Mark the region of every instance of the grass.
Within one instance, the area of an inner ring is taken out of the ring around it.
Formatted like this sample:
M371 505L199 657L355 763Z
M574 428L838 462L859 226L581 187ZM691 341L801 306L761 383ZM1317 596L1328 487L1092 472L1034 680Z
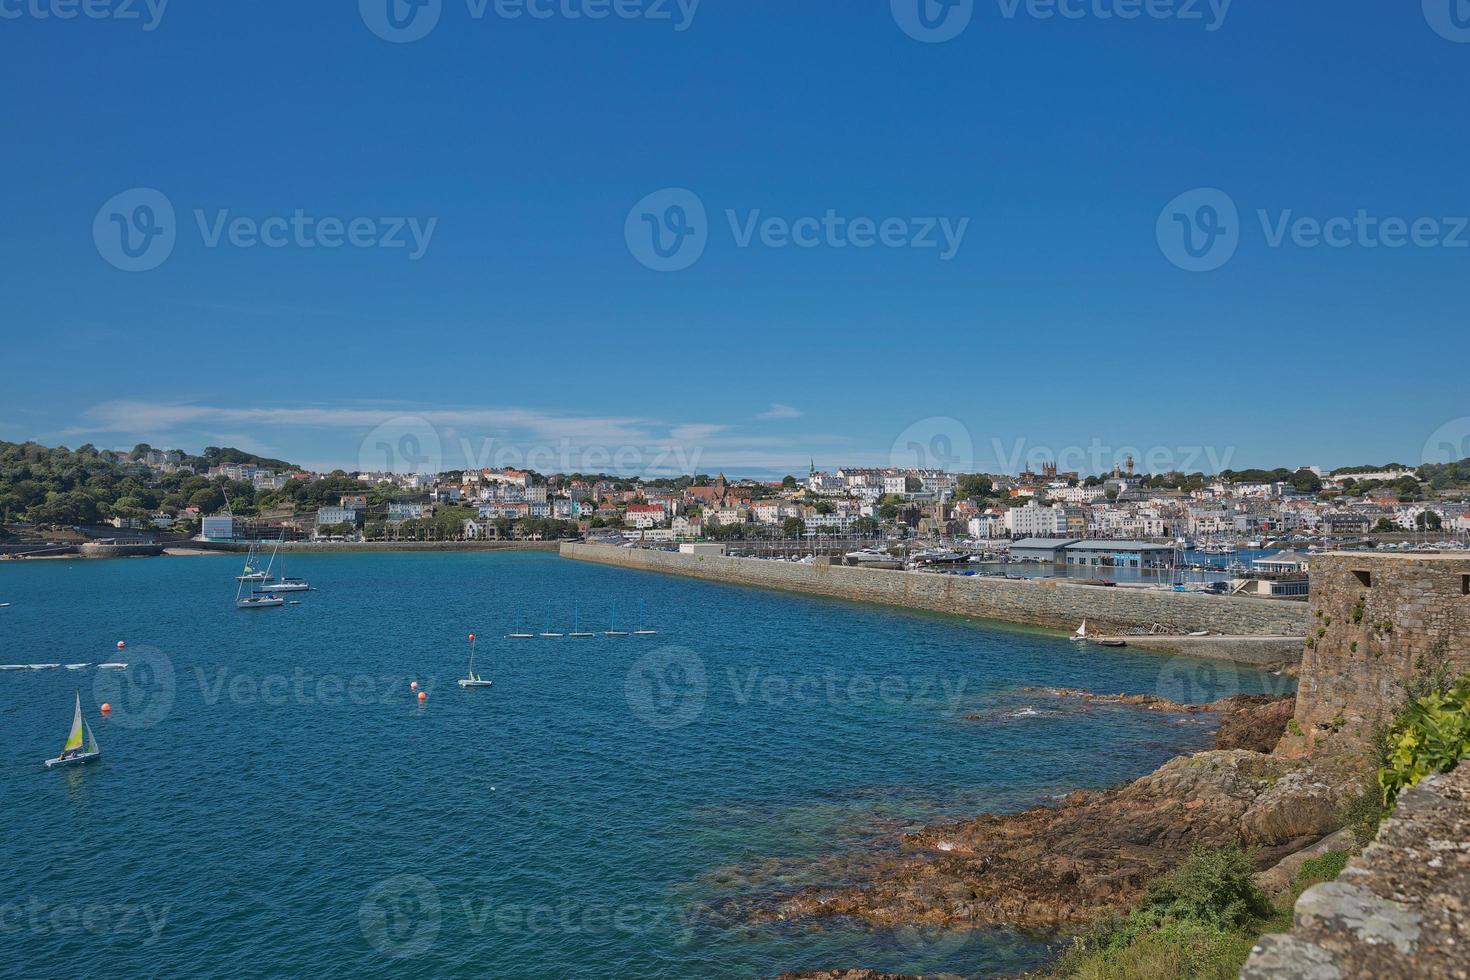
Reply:
M1237 976L1261 934L1290 930L1293 906L1302 892L1316 883L1335 879L1350 857L1347 851L1329 851L1304 863L1288 893L1273 904L1251 881L1252 864L1248 854L1233 846L1214 850L1196 850L1184 864L1155 883L1129 914L1105 918L1074 940L1057 965L1052 976L1095 980L1229 980Z

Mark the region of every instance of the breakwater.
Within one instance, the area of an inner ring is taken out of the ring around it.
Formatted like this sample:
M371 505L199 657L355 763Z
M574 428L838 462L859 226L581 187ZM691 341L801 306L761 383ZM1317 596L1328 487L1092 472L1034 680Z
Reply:
M281 543L267 542L259 546L268 551L277 548L283 553L316 553L339 552L368 553L404 552L498 551L557 551L560 543L555 541L445 541L415 542L411 541L333 542L298 541ZM251 545L241 542L187 540L171 543L171 547L186 551L247 552Z
M1306 605L1266 599L1080 585L1057 579L1014 580L846 567L818 561L815 565L710 555L697 555L567 542L559 551L566 558L750 586L771 588L1069 631L1086 617L1091 634L1121 633L1130 627L1157 623L1183 633L1205 630L1230 635L1303 637L1307 627ZM1146 647L1146 638L1128 638Z

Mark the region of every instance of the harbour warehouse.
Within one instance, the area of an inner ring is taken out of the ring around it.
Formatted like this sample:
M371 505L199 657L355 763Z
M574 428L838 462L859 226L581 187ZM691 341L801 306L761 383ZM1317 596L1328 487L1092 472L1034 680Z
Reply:
M1010 554L1012 559L1075 566L1126 568L1162 568L1171 566L1175 549L1171 545L1132 540L1097 540L1066 538L1028 538L1011 543Z

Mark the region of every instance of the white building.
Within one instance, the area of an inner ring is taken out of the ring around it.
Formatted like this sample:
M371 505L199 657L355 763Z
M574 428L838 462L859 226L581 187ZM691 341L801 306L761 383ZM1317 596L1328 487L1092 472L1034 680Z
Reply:
M1043 506L1031 501L1022 507L1009 509L1004 515L1003 524L1007 532L1014 538L1047 537L1065 534L1067 530L1067 521L1065 509L1059 506Z

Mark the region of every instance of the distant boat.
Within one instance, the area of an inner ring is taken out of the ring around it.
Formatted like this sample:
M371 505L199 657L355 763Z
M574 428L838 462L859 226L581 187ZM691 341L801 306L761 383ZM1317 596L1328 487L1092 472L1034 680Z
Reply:
M508 634L508 638L517 639L529 639L534 638L534 634L517 627L513 627L513 632ZM518 607L516 617L517 622L521 619L520 611Z
M611 611L609 629L603 632L605 636L624 636L629 635L627 631L621 631L616 629L616 604L614 601Z
M256 565L258 560L257 546L253 541L249 546L245 565L241 574L235 577L237 582L253 582L257 583L270 582L273 578L267 569L258 569Z
M488 688L492 686L493 680L481 679L474 671L475 634L471 633L469 637L470 653L467 677L458 680L458 685L462 688Z
M641 600L640 603L639 629L634 631L633 635L656 635L657 631L645 627L644 620L644 604Z
M44 663L42 664L32 664L26 665L28 669L37 670L54 669L58 668L62 665L58 663Z
M83 719L80 701L79 690L76 696L75 712L72 726L68 737L59 756L45 761L47 767L74 765L85 763L100 758L101 753L89 725Z
M580 631L579 606L579 602L574 605L574 623L573 630L568 636L578 638L584 638L595 636L592 632Z
M270 566L274 564L275 550L273 550L270 562L266 569L257 573L252 570L252 565L248 560L246 568L252 576L259 575L264 577L251 577L239 576L235 603L238 609L257 609L282 607L285 603L284 599L269 590L258 590L250 596L242 596L243 591L247 582L271 581ZM279 538L275 546L278 551L280 541Z
M1087 625L1085 617L1081 624L1071 638L1075 641L1086 641L1089 637L1087 631Z
M68 670L78 670L86 668L91 665L88 663L78 663L74 664L66 664L65 667Z
M560 638L564 636L563 633L553 631L551 627L551 616L548 609L545 628L538 636L545 638Z
M126 663L110 662L108 663L103 663L98 665L98 669L126 669L129 665Z

